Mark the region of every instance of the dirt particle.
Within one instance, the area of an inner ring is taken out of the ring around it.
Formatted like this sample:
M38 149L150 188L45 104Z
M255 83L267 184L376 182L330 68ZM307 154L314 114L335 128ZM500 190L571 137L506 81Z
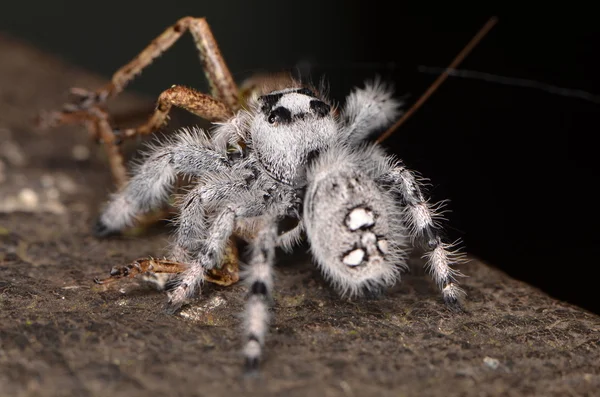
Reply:
M500 361L497 359L491 357L487 357L487 356L483 359L483 363L489 368L493 370L497 370L500 365Z
M292 296L284 296L280 298L279 304L283 307L297 307L301 305L302 305L305 299L305 294L300 294L302 295Z
M9 164L13 166L20 167L27 165L27 159L21 147L15 141L11 139L11 131L5 128L0 128L0 141L3 143L0 146L0 157L3 157Z
M196 322L200 322L209 325L218 325L212 313L216 308L227 305L227 300L223 297L219 295L215 295L203 304L198 306L189 306L183 309L179 314L182 318Z
M71 153L73 158L78 161L85 161L89 159L90 157L90 151L88 147L83 145L74 145Z
M1 159L0 161L0 183L2 183L7 180L6 179L5 171L6 167L3 161Z
M27 188L23 188L19 193L18 198L21 204L25 206L27 208L33 209L37 207L39 203L39 199L37 194L31 189Z

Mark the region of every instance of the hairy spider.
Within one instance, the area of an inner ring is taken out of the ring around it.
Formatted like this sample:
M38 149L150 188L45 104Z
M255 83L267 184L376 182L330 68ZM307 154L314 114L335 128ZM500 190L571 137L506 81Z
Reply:
M452 267L462 258L441 236L438 206L430 204L424 195L422 181L397 158L384 152L378 144L405 120L443 80L443 75L422 98L376 142L369 140L377 132L390 126L400 114L401 103L393 98L391 90L379 81L370 82L349 94L341 111L336 110L321 89L305 86L289 78L256 76L237 89L205 19L185 17L162 33L132 61L117 71L108 85L94 92L74 88L75 101L65 105L61 111L44 115L43 126L83 121L94 135L104 143L118 191L110 197L93 230L100 237L119 232L135 223L144 213L165 207L180 176L192 181L191 188L177 200L175 222L177 226L170 259L139 259L128 266L114 267L109 278L96 282L103 283L141 274L151 277L168 274L168 306L173 312L198 292L204 280L227 286L237 281L237 257L231 237L237 235L247 240L251 247L245 278L249 291L244 324L244 354L248 368L258 367L269 320L268 307L272 297L275 247L290 251L305 234L318 267L341 296L377 295L398 281L412 245L420 245L425 251L426 263L446 302L452 309L460 309L461 290L455 279L461 274ZM137 128L115 130L104 106L107 99L120 93L133 78L174 43L188 29L194 38L212 92L210 96L182 86L173 86L160 95L155 111L147 121ZM125 139L154 132L165 124L172 106L180 107L217 125L209 133L198 128L184 129L151 147L145 158L128 177L119 143ZM454 68L496 22L491 19L451 64Z
M178 174L195 179L194 187L179 200L177 226L171 256L176 262L186 264L183 272L177 275L168 294L169 309L175 311L199 290L207 272L219 265L230 237L235 232L245 236L244 230L252 230L255 237L250 239L251 249L245 280L249 289L244 326L246 363L251 368L257 367L269 321L268 309L273 287L273 268L276 246L290 251L305 231L315 261L325 277L342 296L359 296L381 292L398 280L408 252L410 240L421 243L426 252L427 264L447 304L456 308L462 291L454 280L458 273L451 267L458 257L441 238L435 208L425 198L418 178L392 155L386 155L378 143L367 143L366 138L392 123L399 114L400 103L393 99L389 89L377 80L349 94L339 115L333 112L329 100L314 90L297 84L249 100L248 106L214 128L210 137L201 129L183 129L163 143L152 147L127 184L111 198L98 220L96 228L102 234L120 230L134 222L136 215L160 206L169 198L172 185ZM289 218L297 222L293 228L281 231L280 224Z

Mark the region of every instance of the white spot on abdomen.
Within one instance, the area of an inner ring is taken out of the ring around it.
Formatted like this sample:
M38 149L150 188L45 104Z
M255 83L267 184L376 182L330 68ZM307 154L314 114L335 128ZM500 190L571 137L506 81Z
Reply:
M382 253L385 254L387 253L389 248L388 245L388 241L386 240L378 240L377 242L377 246Z
M373 212L364 208L356 208L351 211L346 218L346 224L348 228L352 231L354 231L364 227L368 227L374 225L374 216Z
M355 249L346 255L343 259L343 263L349 266L357 266L362 262L365 255L365 254L364 250L360 249Z

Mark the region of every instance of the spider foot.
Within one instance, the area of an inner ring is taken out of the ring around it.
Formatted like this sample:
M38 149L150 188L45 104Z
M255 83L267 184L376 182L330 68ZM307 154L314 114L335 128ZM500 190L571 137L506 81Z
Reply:
M100 219L98 219L95 224L92 228L92 232L95 237L102 238L114 236L116 236L120 234L120 230L111 229L108 225L107 225Z
M121 266L114 266L109 273L109 277L102 279L95 278L94 281L97 284L108 284L122 278L133 278L138 274L142 272L140 265L137 261L135 261L127 265Z
M458 314L461 313L467 313L460 298L465 292L453 283L449 283L442 291L443 298L447 308L451 311Z
M244 374L246 377L250 377L252 378L258 376L259 370L258 372L260 361L258 357L247 357L245 358L244 369Z
M177 313L186 302L188 294L188 285L185 283L178 283L168 294L168 299L167 303L165 307L165 311L169 314L173 314Z
M458 314L466 314L467 312L460 300L459 300L455 298L451 299L444 299L447 308L452 312Z
M380 300L384 298L385 294L385 290L386 290L384 286L379 285L373 286L369 285L362 288L362 296L363 296L365 300Z

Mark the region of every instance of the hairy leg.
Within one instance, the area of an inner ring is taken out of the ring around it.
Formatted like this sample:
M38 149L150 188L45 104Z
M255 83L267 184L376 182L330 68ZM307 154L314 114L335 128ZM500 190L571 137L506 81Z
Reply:
M178 174L196 176L204 172L223 173L229 171L228 159L225 155L212 149L212 144L202 131L192 130L183 132L163 146L154 148L145 160L138 167L132 178L120 191L113 195L100 216L95 231L98 236L103 236L115 233L134 223L137 215L159 208L165 203L170 196L174 183Z
M269 320L268 308L272 298L273 282L273 268L275 257L275 250L277 238L277 220L273 218L267 221L264 226L258 233L252 244L251 257L248 268L244 276L244 281L248 287L248 296L245 309L243 328L244 336L244 346L243 351L247 370L255 370L258 366L262 353L262 349L268 328Z
M403 112L399 109L404 103L393 98L393 90L388 86L377 79L373 81L367 81L364 88L356 88L347 98L341 114L344 125L343 133L349 143L354 144L359 143L392 124Z
M443 242L441 228L436 220L439 216L435 205L431 205L426 199L422 191L421 184L412 172L402 165L398 164L388 172L380 178L380 183L390 186L398 195L405 209L403 214L409 229L412 238L422 245L425 251L426 265L431 272L433 278L441 290L445 302L452 309L460 310L461 306L459 299L464 292L457 284L456 277L461 274L451 266L462 260L462 255L453 249L453 245Z
M196 294L205 279L205 272L212 269L221 263L228 243L235 227L236 212L232 207L227 207L220 212L207 230L205 239L199 243L200 247L194 257L189 262L189 266L181 275L177 280L176 288L169 292L169 297L167 310L170 312L175 312L190 298Z

